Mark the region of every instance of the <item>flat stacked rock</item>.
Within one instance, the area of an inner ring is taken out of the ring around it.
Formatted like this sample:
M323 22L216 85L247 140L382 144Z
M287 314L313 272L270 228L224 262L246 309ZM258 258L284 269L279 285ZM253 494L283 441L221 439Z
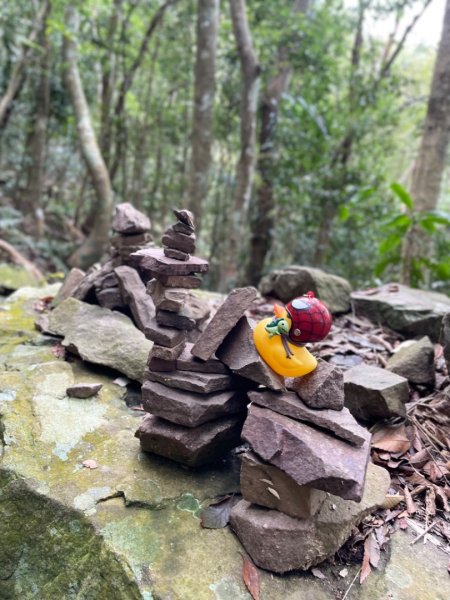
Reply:
M54 307L68 297L72 297L91 304L97 304L105 308L121 311L130 314L136 326L143 331L155 314L155 308L151 299L146 293L146 288L139 272L129 264L131 255L141 249L153 246L152 237L150 231L151 226L150 219L143 213L134 208L130 203L123 203L116 206L112 224L113 233L109 255L101 265L95 265L85 273L77 269L72 269L67 276L58 294L53 302Z
M370 433L358 424L344 404L344 383L340 370L320 360L317 369L307 376L286 380L287 391L278 392L272 389L259 389L248 393L251 403L241 436L250 446L251 450L243 455L241 471L241 488L243 499L232 509L230 523L246 550L259 567L280 573L296 569L306 569L320 562L337 551L356 524L367 514L365 483L370 453ZM337 506L344 516L352 514L351 526L344 520L334 539L330 539L330 531L322 525L326 514ZM301 538L307 532L315 532L314 544L303 544ZM388 488L389 478L386 473L379 496L381 502ZM362 508L358 514L358 502Z
M162 241L164 248L143 249L134 255L133 260L144 272L153 274L146 289L156 308L154 317L145 329L145 334L154 344L149 355L142 392L143 406L147 414L136 433L144 451L151 452L190 466L198 466L212 461L240 443L240 436L245 414L247 400L245 383L215 356L215 350L223 337L199 358L192 353L195 346L188 342L188 335L197 331L201 340L206 333L199 332L209 315L208 305L191 291L201 284L200 275L208 270L208 262L195 256L195 232L193 215L187 210L173 210L178 221L163 234ZM224 333L225 335L242 314L242 310Z

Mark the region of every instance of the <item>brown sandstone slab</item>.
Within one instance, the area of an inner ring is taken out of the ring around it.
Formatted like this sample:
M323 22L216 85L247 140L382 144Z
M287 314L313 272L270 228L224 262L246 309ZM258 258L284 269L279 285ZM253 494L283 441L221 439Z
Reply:
M314 517L306 519L297 519L281 512L250 504L244 500L235 505L231 511L230 522L232 528L256 565L262 568L279 573L283 573L298 569L306 570L334 555L350 536L352 531L364 518L382 505L390 484L389 472L370 463L361 502L348 501L335 496L328 496Z
M262 461L252 452L246 452L241 457L241 472L240 479L242 496L246 501L262 506L275 509L293 517L305 519L310 517L316 513L327 496L325 492L306 486L300 486L291 478L278 468Z
M134 208L130 203L122 203L116 206L115 212L112 223L112 228L115 232L123 234L136 234L148 232L151 226L150 219L143 213Z
M99 305L105 308L111 309L121 308L125 306L125 303L120 292L119 287L112 287L108 288L102 289L96 292L96 297Z
M167 373L160 373L152 371L146 371L146 378L151 381L155 381L169 387L206 394L230 389L235 387L235 380L231 376L222 374L202 373L192 373L185 371L174 371Z
M95 395L100 391L103 386L101 383L81 383L73 385L67 388L66 391L67 396L76 398L81 399L86 399L91 397Z
M202 299L191 294L187 297L186 301L178 312L171 312L167 310L158 309L156 312L156 320L159 325L189 331L199 327L209 316L210 310L208 303Z
M52 306L57 306L59 303L73 295L74 292L81 282L85 276L85 273L81 270L77 268L73 268L67 275L61 287L52 302Z
M170 312L179 312L187 302L191 299L188 290L181 288L166 288L158 279L152 279L147 286L147 292L151 297L157 309L166 310Z
M257 296L257 290L253 287L246 287L232 290L209 323L205 330L193 347L192 352L193 355L203 360L208 360L215 352L228 334L234 327Z
M193 229L195 229L195 221L194 216L192 212L186 209L173 209L173 212L177 219L186 225Z
M183 262L175 259L170 258L164 255L164 250L161 248L147 248L134 253L133 258L142 269L150 271L155 274L183 276L195 273L207 273L209 266L207 261L198 257L191 256L188 261Z
M262 359L256 349L253 339L253 331L251 321L246 317L242 317L234 328L228 335L217 351L218 358L223 362L235 373L250 380L276 391L280 391L285 389L284 382L284 378L274 372Z
M180 261L184 261L185 262L189 260L190 258L190 254L174 248L170 248L166 246L164 246L164 255L169 258Z
M187 224L181 221L177 221L172 227L173 231L186 234L187 235L192 234L195 232L194 227Z
M193 345L192 343L186 343L182 353L177 360L177 370L205 373L212 373L229 374L230 372L227 366L223 363L214 355L206 361L203 361L193 356L191 352Z
M240 415L223 418L208 422L195 428L190 428L175 424L165 420L148 414L143 419L140 426L135 435L140 441L142 450L160 455L189 466L195 467L212 462L239 444L243 419Z
M166 386L153 381L146 381L142 388L142 397L144 409L150 413L174 423L188 427L197 427L202 424L228 415L245 412L247 401L245 392L235 391L230 390L212 394L199 394L166 387Z
M120 266L114 270L119 281L119 285L122 296L129 306L135 321L139 328L143 331L150 325L154 318L155 314L155 307L151 299L146 292L146 286L142 281L138 273L134 268L127 266Z
M344 390L343 373L338 367L334 366L319 358L317 368L310 373L304 376L286 380L286 387L291 390L297 393L299 396L309 407L319 409L332 409L340 412L344 405Z
M166 287L171 288L176 288L195 289L201 286L202 281L201 278L194 275L184 275L179 276L173 275L158 275L158 281Z
M249 395L250 400L256 404L263 407L268 408L280 414L302 421L307 422L329 431L338 437L360 447L370 438L370 434L366 429L359 425L347 408L338 411L327 409L318 410L309 408L294 392L274 393L270 391L251 391Z
M362 447L356 447L305 424L256 405L251 405L242 434L243 439L248 442L259 457L282 470L300 485L307 485L342 497L349 500L359 501L362 495L365 477L370 451L370 436Z
M169 347L172 347L177 345L186 339L186 331L161 326L154 320L147 325L144 331L146 338L152 341L156 344Z
M187 234L179 232L174 231L171 226L165 233L162 237L162 244L168 248L175 249L188 254L193 254L195 251L195 247L196 237L194 233Z
M182 352L185 346L184 340L177 345L172 347L162 346L154 344L151 351L149 358L156 358L161 359L167 361L176 361Z
M150 233L139 233L141 234L121 235L121 234L113 236L110 241L113 248L131 247L129 246L137 247L142 247L153 239Z
M355 418L368 421L406 415L405 403L409 401L409 388L407 380L403 377L387 370L365 364L361 364L346 371L344 375L345 404Z
M147 365L150 370L160 372L170 372L176 370L176 360L168 360L157 358L150 353L148 358Z

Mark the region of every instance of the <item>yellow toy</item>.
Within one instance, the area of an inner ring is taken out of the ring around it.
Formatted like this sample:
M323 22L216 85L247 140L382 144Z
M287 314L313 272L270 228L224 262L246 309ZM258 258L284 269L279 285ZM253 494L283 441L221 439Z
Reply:
M318 341L327 335L331 326L331 315L325 305L313 296L313 292L308 292L306 295L295 299L284 307L278 305L274 306L275 319L268 318L259 322L254 331L254 339L255 345L261 357L276 373L285 377L298 377L308 374L316 368L318 360L304 347L305 343Z

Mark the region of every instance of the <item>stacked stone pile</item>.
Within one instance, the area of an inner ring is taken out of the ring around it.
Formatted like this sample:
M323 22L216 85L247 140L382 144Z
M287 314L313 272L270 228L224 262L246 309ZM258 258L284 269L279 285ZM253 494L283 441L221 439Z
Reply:
M137 251L144 248L152 247L151 224L149 218L143 213L137 210L128 202L117 205L112 223L113 235L111 239L111 248L108 256L102 264L93 266L87 273L75 268L70 271L54 301L55 306L68 297L72 297L93 304L98 304L103 307L129 313L137 327L143 331L155 314L155 310L152 300L146 293L145 285L139 272L130 265L130 256Z
M204 324L209 314L208 305L191 291L201 284L200 275L208 270L208 262L192 255L195 251L195 233L193 216L188 210L173 210L178 221L164 233L162 240L164 247L142 250L133 255L135 262L144 273L153 276L146 288L156 308L155 317L145 329L145 334L154 344L149 356L142 393L144 408L147 412L136 434L143 450L158 454L190 466L197 466L211 461L239 443L247 400L245 380L233 375L229 368L216 357L215 351L223 337L242 315L257 293L253 288L240 295L238 314L227 318L221 308L202 335L199 330ZM188 340L188 335L195 331L200 337L194 346ZM194 349L201 354L201 359L195 355ZM215 338L211 333L211 325L215 332Z
M342 372L320 359L317 369L304 377L286 380L287 392L259 389L248 393L252 403L241 435L250 445L251 451L243 455L241 473L241 488L243 499L232 510L230 522L241 542L258 566L276 572L284 572L296 569L308 569L337 551L356 524L374 507L366 505L363 497L370 450L370 433L358 424L344 405L344 386ZM387 491L389 484L389 475L372 464L371 468L381 471L381 500ZM334 510L339 511L341 525L339 529L331 516Z

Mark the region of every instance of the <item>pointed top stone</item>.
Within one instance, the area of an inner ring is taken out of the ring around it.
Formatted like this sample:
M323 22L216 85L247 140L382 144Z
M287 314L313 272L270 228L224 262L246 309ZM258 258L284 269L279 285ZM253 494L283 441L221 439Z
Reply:
M151 226L150 219L145 214L133 207L131 203L125 202L127 203L122 203L116 206L115 212L112 223L112 229L118 233L123 234L135 234L144 233L150 230Z
M194 216L192 212L186 209L178 209L174 208L173 211L174 215L183 223L187 225L193 229L195 228L195 223Z

